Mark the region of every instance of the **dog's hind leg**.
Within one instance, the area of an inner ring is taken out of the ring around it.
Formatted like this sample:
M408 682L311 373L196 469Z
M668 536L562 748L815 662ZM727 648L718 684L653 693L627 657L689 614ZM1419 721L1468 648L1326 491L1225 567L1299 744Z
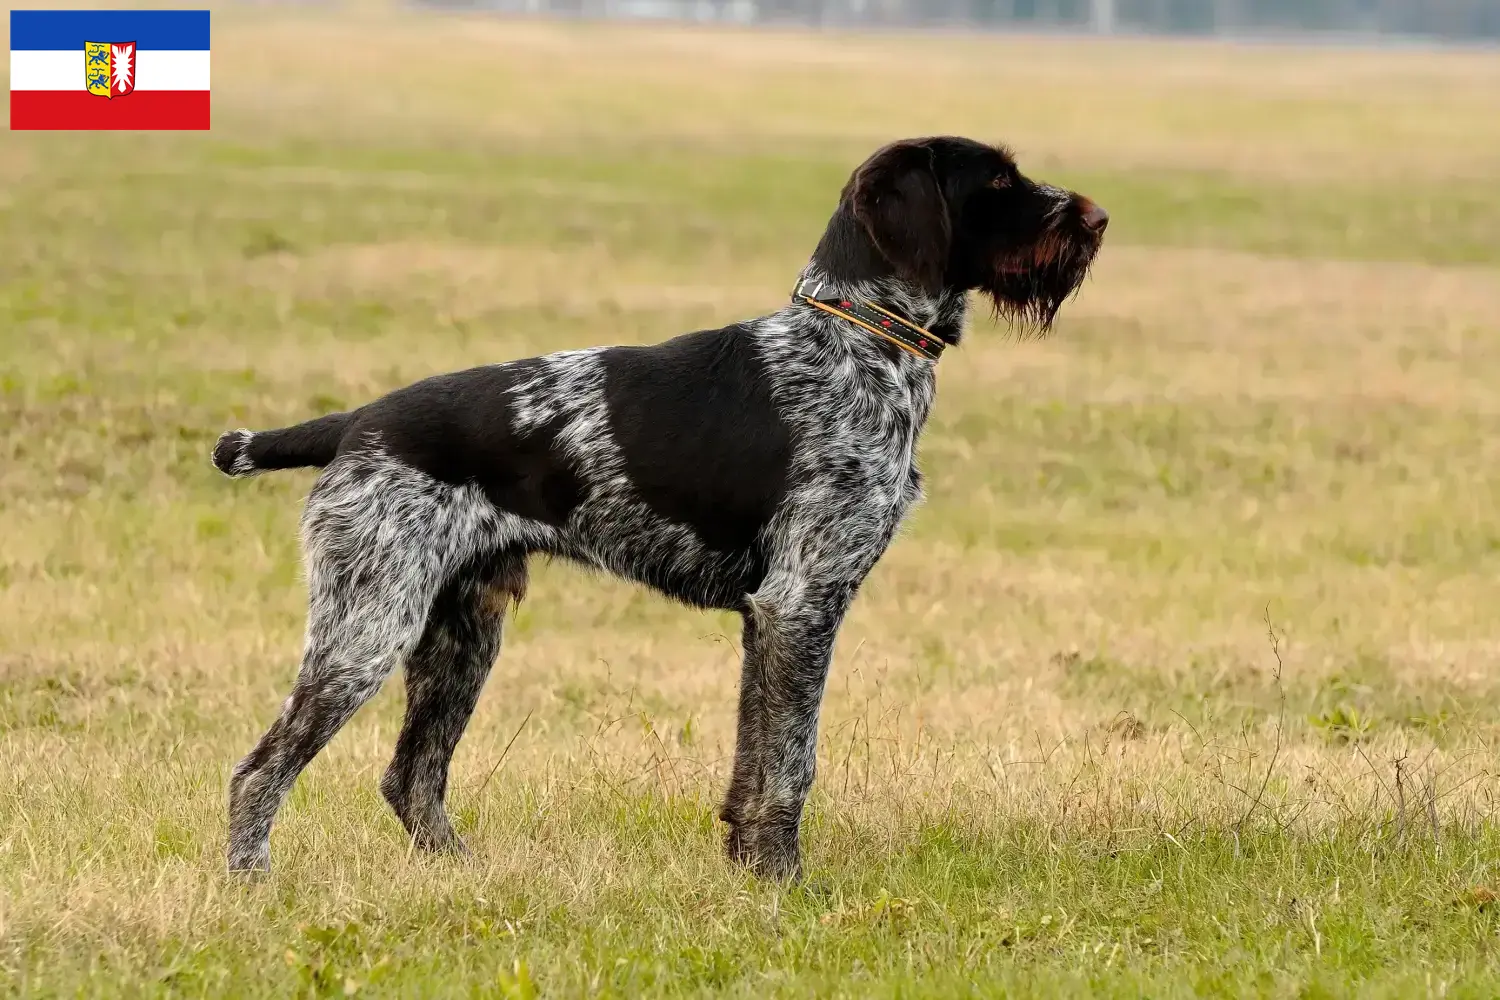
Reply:
M463 573L446 586L432 607L422 639L405 664L407 701L405 719L392 761L380 784L381 791L418 847L430 850L464 850L449 821L444 805L450 763L500 648L503 619L508 604L523 597L526 578L525 555L518 552L490 560L480 573Z
M276 721L235 768L230 785L228 865L231 871L269 870L269 834L276 812L299 774L367 700L372 697L420 637L422 614L409 607L396 607L383 612L379 622L356 621L352 613L338 617L325 613L310 621L306 648L297 680ZM359 602L369 611L375 602Z
M306 643L300 672L278 718L235 769L230 782L228 864L231 871L269 870L269 834L277 811L300 772L419 645L431 607L455 568L455 539L475 536L474 507L452 490L395 463L350 464L332 468L314 488L303 517L310 597Z
M328 580L329 572L315 569L310 575L314 593L304 656L297 680L276 721L234 770L230 786L228 865L231 871L269 870L269 834L276 812L301 771L370 697L418 643L426 607L413 596L390 588L368 587L348 604L335 592L342 588ZM343 578L343 586L355 585L352 573Z

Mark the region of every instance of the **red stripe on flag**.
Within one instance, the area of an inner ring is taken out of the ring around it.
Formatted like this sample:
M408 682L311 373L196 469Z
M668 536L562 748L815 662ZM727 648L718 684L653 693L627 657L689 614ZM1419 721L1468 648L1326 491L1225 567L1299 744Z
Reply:
M82 91L23 91L10 92L10 129L15 130L206 130L210 128L210 91L136 91L123 96L108 99Z

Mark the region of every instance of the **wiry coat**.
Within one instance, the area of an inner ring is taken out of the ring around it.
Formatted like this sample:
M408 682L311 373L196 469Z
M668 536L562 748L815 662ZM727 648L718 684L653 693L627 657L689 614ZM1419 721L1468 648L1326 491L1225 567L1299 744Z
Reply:
M235 770L231 788L229 862L233 870L268 868L271 820L298 773L398 666L406 667L407 716L382 791L419 845L435 849L458 846L443 806L449 762L498 650L505 606L524 595L528 556L543 552L609 571L692 605L742 612L744 656L735 764L724 810L731 855L775 876L797 871L800 814L813 778L818 713L835 636L847 607L921 492L916 443L934 402L934 363L802 301L727 328L685 334L655 346L590 348L433 376L356 409L278 431L226 433L215 448L214 463L231 476L305 465L324 466L301 519L311 600L303 667L278 720ZM1107 217L1086 199L1021 178L1005 151L955 138L886 146L856 171L805 274L835 295L878 303L953 344L961 336L969 289L988 291L1000 309L1044 325L1086 272Z

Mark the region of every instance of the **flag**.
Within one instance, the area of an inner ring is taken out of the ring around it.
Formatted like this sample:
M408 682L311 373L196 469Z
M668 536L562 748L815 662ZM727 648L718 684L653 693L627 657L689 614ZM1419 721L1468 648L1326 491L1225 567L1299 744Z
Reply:
M206 10L12 10L10 24L10 129L103 130L204 130L210 128L210 13Z

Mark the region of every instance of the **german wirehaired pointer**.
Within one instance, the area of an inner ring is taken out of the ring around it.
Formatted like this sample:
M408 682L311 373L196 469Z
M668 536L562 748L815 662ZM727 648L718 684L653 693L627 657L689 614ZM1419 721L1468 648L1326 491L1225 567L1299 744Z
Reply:
M795 877L800 871L798 827L814 774L819 711L836 634L855 593L922 492L915 447L935 396L935 361L963 332L969 290L986 293L1001 316L1041 332L1083 280L1101 243L1108 214L1082 195L1029 180L1005 149L953 136L888 144L855 170L788 304L767 316L658 343L574 350L429 377L355 409L279 430L226 432L214 446L213 464L230 477L301 466L323 468L306 501L301 523L310 602L301 671L275 722L233 772L229 793L228 866L237 871L269 869L272 820L298 774L400 665L406 669L405 721L380 789L418 846L461 850L443 805L450 761L499 650L506 607L524 595L530 554L559 556L636 581L692 606L738 611L744 622L736 752L722 815L731 857L770 877Z

